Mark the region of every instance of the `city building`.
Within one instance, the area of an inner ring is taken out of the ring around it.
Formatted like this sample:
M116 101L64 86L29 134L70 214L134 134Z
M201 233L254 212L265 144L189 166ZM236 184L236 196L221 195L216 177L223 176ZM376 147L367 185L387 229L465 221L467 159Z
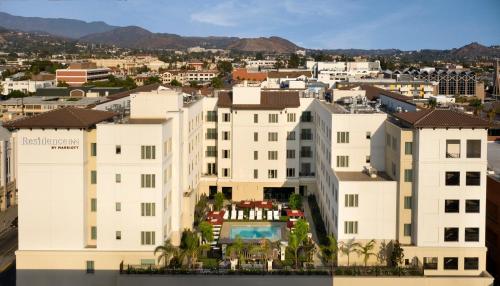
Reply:
M355 62L346 62L342 61L336 62L324 62L306 61L306 68L312 72L314 77L323 82L333 86L338 82L342 81L346 81L352 78L359 79L367 77L375 77L381 72L380 61L369 62L365 61Z
M214 70L187 70L183 71L179 70L169 70L164 72L160 74L160 78L163 84L170 84L171 81L175 80L184 85L188 85L192 82L196 82L200 84L209 83L212 79L218 75L218 72Z
M486 183L487 187L486 202L486 245L488 249L487 256L487 270L498 280L500 276L500 144L494 141L488 143L488 174Z
M80 63L71 63L67 69L60 69L56 70L56 82L64 82L72 86L80 86L88 82L97 81L103 81L108 79L110 74L110 68L98 68L95 63L87 62Z
M266 80L267 78L267 72L250 71L245 68L234 68L232 72L232 80L235 81L243 81L245 80L251 82L261 82Z
M0 211L5 211L9 207L17 204L16 172L15 171L15 147L11 133L6 129L0 126Z
M429 98L434 95L438 95L438 87L436 82L431 82L422 80L378 79L349 79L345 81L337 81L335 85L336 88L346 88L358 86L371 86L387 90L388 91L397 93L410 98Z
M7 78L3 81L1 81L1 86L0 90L2 95L6 95L14 91L20 91L26 94L35 93L38 89L51 87L55 85L54 80L44 80L40 81L34 80L14 80L10 78Z

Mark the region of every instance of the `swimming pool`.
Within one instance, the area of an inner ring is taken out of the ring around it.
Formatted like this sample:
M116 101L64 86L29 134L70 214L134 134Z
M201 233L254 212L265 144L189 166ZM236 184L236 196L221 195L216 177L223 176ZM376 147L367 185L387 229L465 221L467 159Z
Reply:
M238 236L244 240L249 240L268 239L272 241L276 241L281 239L281 226L231 226L229 237L230 239L234 239Z

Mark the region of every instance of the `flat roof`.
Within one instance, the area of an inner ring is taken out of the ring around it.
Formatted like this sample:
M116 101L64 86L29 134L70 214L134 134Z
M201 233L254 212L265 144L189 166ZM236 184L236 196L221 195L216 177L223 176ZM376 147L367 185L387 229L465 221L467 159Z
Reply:
M164 118L129 118L123 123L130 124L161 124L168 121Z
M382 172L377 172L377 176L374 178L368 175L367 173L363 172L350 171L347 171L343 172L335 172L336 176L338 177L339 181L391 181L395 181L386 174L388 173Z

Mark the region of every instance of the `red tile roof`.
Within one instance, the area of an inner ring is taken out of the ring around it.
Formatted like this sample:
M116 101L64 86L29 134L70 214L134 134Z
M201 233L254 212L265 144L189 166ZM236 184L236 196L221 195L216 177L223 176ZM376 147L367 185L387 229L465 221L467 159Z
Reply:
M58 128L66 128L73 129L88 128L100 122L112 119L117 114L113 112L93 110L73 107L67 107L65 108L61 108L46 112L30 117L26 117L5 123L3 127L10 128L25 129Z
M417 128L487 128L491 126L489 122L474 116L454 110L448 109L428 109L414 112L395 113L394 116L410 126Z
M299 92L295 91L261 91L261 95L260 104L232 104L232 92L220 92L218 96L217 107L230 108L244 110L281 110L287 108L295 108L300 106Z

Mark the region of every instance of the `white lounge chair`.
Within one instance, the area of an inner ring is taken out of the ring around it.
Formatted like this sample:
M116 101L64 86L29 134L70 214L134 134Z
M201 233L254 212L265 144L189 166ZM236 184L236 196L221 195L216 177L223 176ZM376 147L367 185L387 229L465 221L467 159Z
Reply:
M243 220L243 212L244 211L240 210L238 212L238 220Z
M230 211L226 210L223 216L223 219L226 220L229 218L229 212Z
M252 210L250 210L249 215L249 220L254 220L255 218L255 212L252 208Z
M258 210L257 213L257 220L262 220L262 210Z
M273 212L270 210L268 210L267 213L267 220L269 221L273 220Z
M276 211L273 211L273 214L274 220L278 221L276 220L280 220L279 210L278 212L278 210L274 210Z
M237 214L236 210L233 209L231 212L231 220L236 220L237 218Z

